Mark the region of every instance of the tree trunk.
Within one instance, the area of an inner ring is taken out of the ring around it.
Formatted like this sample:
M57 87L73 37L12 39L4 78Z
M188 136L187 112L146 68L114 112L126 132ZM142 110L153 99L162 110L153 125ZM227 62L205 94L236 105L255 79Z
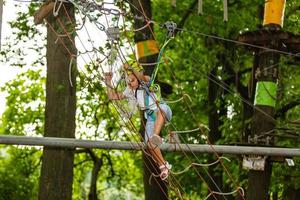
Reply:
M99 158L95 156L95 161L93 158L93 165L92 176L91 180L90 189L88 197L89 200L98 200L97 189L97 181L98 175L103 165L103 158L101 157Z
M220 139L221 135L221 131L220 133L219 128L220 123L218 110L221 109L216 106L216 102L218 99L218 93L220 93L220 89L218 85L215 83L217 75L217 68L213 68L208 76L209 77L208 82L208 104L209 128L210 130L208 139L211 145L212 144L213 144ZM211 191L215 191L220 192L222 184L222 171L219 172L221 173L217 173L218 168L217 165L216 165L208 167L208 171L209 177L207 175L206 179L209 187ZM208 158L208 163L214 162L217 158L213 155L209 155ZM222 196L216 195L212 195L208 198L209 200L216 199L223 199Z
M263 49L260 54L259 63L259 67L256 72L257 76L257 85L261 84L262 87L256 89L256 97L253 115L252 137L252 141L259 145L266 144L273 145L274 143L273 139L263 136L264 133L274 130L275 126L275 119L274 121L275 111L274 106L270 105L272 100L272 103L276 102L276 95L273 96L273 92L268 88L268 84L276 84L277 80L277 71L275 63L279 63L279 55L273 52L265 52ZM267 200L269 197L268 192L270 181L272 169L272 165L267 158L265 167L263 171L250 170L248 175L249 175L248 191L247 195L247 199L252 200ZM259 137L259 140L256 141L254 140ZM269 102L265 101L269 98Z
M143 170L144 180L144 184L145 200L168 200L168 189L165 183L159 178L152 177L150 182L149 180L152 173L156 174L160 171L155 163L152 158L147 155L143 153L143 164L144 172ZM134 28L137 29L142 27L146 25L148 20L152 18L151 11L151 4L150 0L131 0L130 3L131 11L134 16ZM134 42L136 43L154 39L153 32L153 26L151 23L150 25L152 32L148 26L140 31L135 32L134 38ZM156 63L158 54L153 54L151 55L146 55L139 59L139 63ZM154 69L155 65L144 65L143 67L146 75L151 75ZM144 133L143 124L146 124L142 122L141 125L141 129L142 137L144 137ZM143 118L143 114L141 114L141 118Z
M71 80L69 80L69 66L71 57L70 52L76 56L76 51L68 37L64 37L56 44L57 36L53 31L51 27L53 27L58 33L62 33L62 28L56 19L51 15L47 20L49 23L47 27L47 71L46 94L45 127L45 137L54 137L75 138L75 122L76 100L76 84L75 80L76 74L76 68L73 64L71 72ZM39 194L39 199L42 200L48 199L49 200L72 200L72 194L73 173L74 155L73 149L53 148L45 147L43 152L41 172ZM67 31L71 29L65 24L70 24L66 15L64 9L61 10L58 17L66 27ZM69 4L65 4L71 18L74 23L74 8ZM69 51L63 46L62 41L68 47ZM74 40L74 34L71 35L73 42ZM72 81L72 86L70 85L70 81ZM72 64L76 63L75 59Z
M298 200L300 196L300 188L296 189L292 188L288 187L290 188L285 189L283 193L284 200Z
M270 137L265 133L273 133L276 125L275 114L275 107L277 99L277 87L278 71L277 67L280 59L280 55L274 51L267 51L264 49L259 49L259 65L255 72L255 76L257 80L254 104L253 123L251 137L251 142L260 145L267 145L274 146L274 137ZM280 31L282 27L284 16L285 0L280 1L266 1L265 4L263 24L263 28L261 29L261 33L252 35L253 38L267 38L258 43L260 45L272 49L280 49L282 42L280 37L276 36L276 32L269 33L270 30L275 30ZM250 170L249 172L247 200L267 200L270 198L268 193L272 171L272 164L267 157L263 171L258 171Z

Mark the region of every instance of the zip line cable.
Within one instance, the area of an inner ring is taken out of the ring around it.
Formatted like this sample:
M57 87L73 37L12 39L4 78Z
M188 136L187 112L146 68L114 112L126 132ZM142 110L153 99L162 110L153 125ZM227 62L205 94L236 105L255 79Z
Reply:
M176 28L177 30L186 32L195 34L196 35L204 36L207 37L211 38L228 42L233 43L239 44L240 45L253 47L258 49L262 49L268 51L274 52L276 53L283 54L295 57L300 57L299 53L296 54L274 49L252 44L230 39L221 37L208 34L197 31L188 30L183 28Z

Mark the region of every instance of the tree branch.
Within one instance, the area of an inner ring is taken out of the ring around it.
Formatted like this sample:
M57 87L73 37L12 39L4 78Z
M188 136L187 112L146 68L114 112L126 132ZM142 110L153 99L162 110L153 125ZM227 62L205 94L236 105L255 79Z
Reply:
M276 117L284 117L286 112L287 112L291 109L299 105L300 105L300 99L296 99L296 100L290 102L283 106L279 109L276 112L275 118Z
M194 1L187 10L187 11L182 18L180 22L179 22L177 27L180 29L183 28L184 25L188 18L191 13L191 12L190 10L194 8L196 5L198 1L199 0L194 0ZM178 29L176 29L175 34L176 35L178 31Z
M96 155L93 150L89 149L87 149L87 151L91 157L94 163L96 163L98 160L99 159Z
M112 178L115 174L113 167L112 161L109 155L105 154L102 154L102 158L105 157L106 157L107 160L109 165L110 165L111 172L111 176L107 178Z
M47 0L36 12L34 15L34 21L35 25L41 24L44 18L46 18L50 13L53 10L54 6L54 2L51 0Z

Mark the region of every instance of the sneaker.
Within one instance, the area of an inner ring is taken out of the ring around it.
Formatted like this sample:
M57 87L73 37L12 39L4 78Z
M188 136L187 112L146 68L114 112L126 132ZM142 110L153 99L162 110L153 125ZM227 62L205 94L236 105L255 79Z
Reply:
M161 170L160 177L162 180L166 180L168 178L170 169L172 168L172 164L171 166L167 161L165 164L160 166L159 169Z
M153 135L149 138L149 141L153 144L157 146L160 146L162 143L162 138L158 135L155 134Z

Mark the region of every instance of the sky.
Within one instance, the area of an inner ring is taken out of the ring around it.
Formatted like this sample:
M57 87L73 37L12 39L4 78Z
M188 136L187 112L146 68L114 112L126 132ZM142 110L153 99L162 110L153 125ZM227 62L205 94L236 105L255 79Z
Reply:
M13 1L11 0L8 1L7 0L3 8L3 14L2 19L3 21L1 35L1 44L4 44L5 42L5 38L8 37L11 32L11 30L7 22L12 20L16 17L15 14L15 9L13 5ZM20 70L10 67L0 62L0 87L4 85L5 83L6 82L13 79ZM4 92L0 92L0 115L2 114L5 108L5 96L8 94Z

